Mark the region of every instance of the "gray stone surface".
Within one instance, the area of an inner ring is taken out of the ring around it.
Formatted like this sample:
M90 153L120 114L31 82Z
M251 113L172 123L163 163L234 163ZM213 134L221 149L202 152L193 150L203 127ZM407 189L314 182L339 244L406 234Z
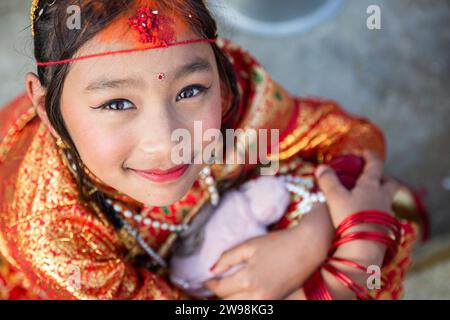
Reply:
M450 18L450 2L446 0L347 0L341 10L326 22L305 34L276 39L258 37L222 27L226 34L252 52L270 72L275 79L284 85L294 94L320 96L337 100L349 111L370 118L386 132L388 144L387 172L401 178L412 186L428 190L427 204L432 218L432 231L436 239L416 252L417 261L421 261L438 246L450 242L445 234L450 234ZM0 0L0 72L2 76L0 84L0 106L24 89L23 81L25 73L33 70L32 49L28 26L29 0ZM450 298L450 286L447 278L450 273L450 262L446 260L409 275L406 285L408 298ZM372 32L366 28L366 8L373 3L382 8L382 30Z
M32 1L22 0L0 0L0 72L1 76L0 87L0 107L8 101L24 90L24 78L27 71L35 71L33 65L31 32L28 28L29 24L28 20L29 6Z
M450 299L450 283L449 279L450 273L450 235L436 237L431 241L422 246L416 248L413 258L413 264L405 282L405 299Z

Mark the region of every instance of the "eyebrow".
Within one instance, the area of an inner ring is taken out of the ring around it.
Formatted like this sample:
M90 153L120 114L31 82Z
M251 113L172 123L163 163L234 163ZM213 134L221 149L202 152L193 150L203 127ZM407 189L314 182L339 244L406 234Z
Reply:
M141 78L125 78L123 79L102 79L98 81L95 81L87 86L84 90L89 92L108 89L116 89L122 87L137 87L142 86L142 82L143 82ZM180 67L174 71L173 76L174 79L179 79L187 76L193 73L200 72L211 72L213 69L211 65L207 59L199 57L195 57L191 62Z
M191 62L178 68L174 73L174 78L177 79L184 77L196 72L210 72L213 70L211 65L208 60L200 57L195 57Z
M95 81L85 88L85 91L95 91L107 89L114 89L122 87L142 86L142 84L141 79L137 78L125 78L125 79L103 80Z

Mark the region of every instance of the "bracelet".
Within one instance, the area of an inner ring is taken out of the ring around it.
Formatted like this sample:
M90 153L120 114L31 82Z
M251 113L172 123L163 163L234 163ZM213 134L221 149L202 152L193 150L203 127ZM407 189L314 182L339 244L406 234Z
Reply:
M355 262L346 259L334 257L331 257L326 259L325 263L321 266L305 284L304 287L305 296L307 300L332 300L332 297L323 279L321 272L322 269L327 271L355 294L358 299L369 300L373 300L372 296L351 278L337 268L330 264L330 262L337 262L362 271L367 273L367 268ZM389 280L383 275L381 275L381 282L383 287L388 287L390 284Z
M377 242L387 246L387 252L385 256L383 264L385 264L393 259L398 251L398 247L401 236L401 226L397 219L388 213L374 210L355 213L343 220L336 230L335 238L329 251L329 256L323 264L304 285L304 289L305 295L308 300L330 300L332 297L325 283L321 273L322 270L327 271L348 288L360 299L372 299L368 292L346 274L335 267L329 262L334 262L343 264L361 271L367 272L367 268L355 262L341 258L336 257L332 257L332 255L340 245L356 240L368 240ZM355 225L364 223L375 223L386 227L392 232L391 236L381 232L368 231L364 232L352 232L344 235L345 232ZM381 275L381 280L385 287L391 285L385 276Z
M365 272L366 274L368 268L361 265L357 263L356 262L341 258L335 257L330 257L325 260L328 262L335 262L343 264L360 270ZM381 283L383 287L388 287L390 286L390 282L386 276L382 274L380 276Z
M346 218L337 228L335 238L330 249L329 255L331 256L340 245L355 240L368 240L377 242L387 246L387 252L384 259L383 265L387 264L394 258L397 253L401 237L401 226L397 219L388 213L374 210L364 211L353 214ZM387 235L381 232L355 232L344 235L342 234L350 228L358 224L362 224L364 223L376 223L387 227L392 233L391 235Z
M377 223L385 226L389 228L393 231L396 238L400 238L400 232L401 228L398 220L391 215L385 212L379 211L372 210L368 211L364 211L353 214L343 220L336 230L336 237L340 236L347 230L355 225L365 223Z
M358 284L351 278L341 271L332 265L328 263L324 263L323 265L323 269L324 269L334 276L342 283L354 293L359 299L366 300L372 300L372 297Z
M383 233L379 232L355 232L346 235L334 241L330 249L329 256L332 256L338 247L343 244L356 240L363 240L374 241L386 245L387 247L386 255L385 256L383 265L390 261L394 258L397 253L398 249L398 245L396 240Z
M333 300L332 296L327 287L323 279L321 272L321 267L305 282L303 289L304 289L305 296L307 300Z
M373 298L352 279L344 273L333 266L329 263L325 262L307 281L304 285L303 289L307 300L334 300L326 285L324 281L323 277L321 273L322 269L325 270L335 277L355 294L359 299L370 300ZM354 262L346 260L349 264L355 264ZM358 269L363 268L362 266L358 265Z

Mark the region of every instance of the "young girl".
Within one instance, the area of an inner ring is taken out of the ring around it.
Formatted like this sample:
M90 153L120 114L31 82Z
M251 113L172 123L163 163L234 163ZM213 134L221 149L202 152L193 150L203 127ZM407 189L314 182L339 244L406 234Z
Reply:
M190 225L200 210L210 201L217 207L221 195L260 174L261 164L217 163L212 165L197 161L203 155L194 147L188 164L175 164L172 158L174 143L170 137L174 130L181 128L194 135L196 121L202 123L202 131L234 129L279 129L280 135L279 150L269 156L280 161L277 176L315 177L328 203L316 203L307 215L302 215L297 206L306 195L294 195L282 219L273 226L268 234L247 241L225 252L210 270L219 276L238 263L244 266L232 275L207 281L204 285L221 299L271 299L398 298L402 292L402 281L410 260L410 249L419 231L419 209L411 192L382 177L383 137L377 128L365 120L350 117L335 102L293 97L269 77L265 71L250 55L231 43L218 39L216 25L202 0L70 0L42 1L33 0L31 24L38 70L26 75L26 92L0 111L0 298L9 299L189 299L188 295L169 282L170 267L167 263L178 235ZM381 285L367 286L367 267L381 267L378 275ZM366 162L361 174L362 156ZM391 206L399 219L390 214Z

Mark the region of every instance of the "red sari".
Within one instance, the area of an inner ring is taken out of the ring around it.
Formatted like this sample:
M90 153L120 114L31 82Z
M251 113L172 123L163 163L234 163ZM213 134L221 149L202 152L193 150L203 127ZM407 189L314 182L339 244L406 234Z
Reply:
M91 206L80 199L74 178L63 159L50 133L40 120L26 95L22 94L0 111L0 299L180 299L189 298L169 283L165 272L155 273L135 265L129 257L126 236L117 232L109 222L96 215ZM362 150L371 149L384 158L385 150L383 135L377 127L367 121L347 114L333 101L294 97L273 81L264 69L250 55L231 43L223 41L220 45L234 65L242 98L238 128L255 128L280 129L281 135L279 174L311 175L317 163L327 163L342 155L361 155ZM395 299L401 297L404 277L411 260L411 248L423 228L422 210L411 191L404 187L396 196L394 210L403 227L401 245L395 259L383 267L382 272L390 281L390 286L370 293L376 299ZM178 202L167 207L141 207L135 201L104 186L98 185L119 203L127 204L152 219L175 223L192 219L209 197L205 187L197 180L187 194ZM143 227L139 229L144 240L166 257L175 239L170 232ZM254 174L254 168L242 165L215 164L212 168L217 182L241 177L248 178ZM299 200L294 198L284 216L274 227L279 229L292 227L302 219L293 209ZM77 275L82 281L75 286L70 280Z

